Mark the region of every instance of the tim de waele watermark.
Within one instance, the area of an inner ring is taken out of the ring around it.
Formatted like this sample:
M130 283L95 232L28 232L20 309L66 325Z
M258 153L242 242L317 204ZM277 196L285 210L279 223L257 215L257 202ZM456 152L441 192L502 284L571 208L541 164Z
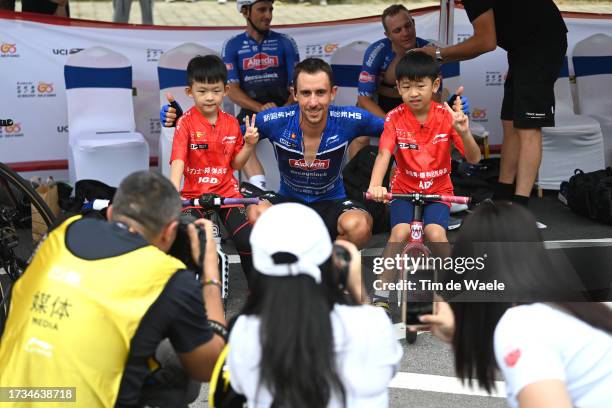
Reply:
M406 254L398 254L393 257L374 257L373 272L378 275L386 271L407 271L409 275L416 275L406 279L401 279L396 282L387 282L382 279L374 280L373 285L374 290L391 291L399 290L420 291L460 291L464 290L473 291L505 291L505 284L496 280L489 282L482 281L478 279L448 280L444 283L435 281L433 277L433 271L452 271L459 275L472 271L481 271L485 268L486 254L480 257L445 257L425 256L413 257ZM420 280L418 275L425 275Z

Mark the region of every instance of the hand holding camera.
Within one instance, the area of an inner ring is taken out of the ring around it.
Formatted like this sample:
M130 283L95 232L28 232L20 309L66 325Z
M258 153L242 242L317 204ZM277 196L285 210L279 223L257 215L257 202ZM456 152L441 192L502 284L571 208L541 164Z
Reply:
M349 293L354 301L359 304L365 303L369 303L367 292L362 282L361 267L361 254L355 245L349 241L341 240L336 240L333 247L332 260L335 269L346 276L340 280L344 282L344 287Z
M218 281L220 280L220 274L218 264L216 243L214 239L213 224L210 220L204 219L199 219L188 226L188 232L190 241L192 257L203 270L202 279L205 281L212 279Z

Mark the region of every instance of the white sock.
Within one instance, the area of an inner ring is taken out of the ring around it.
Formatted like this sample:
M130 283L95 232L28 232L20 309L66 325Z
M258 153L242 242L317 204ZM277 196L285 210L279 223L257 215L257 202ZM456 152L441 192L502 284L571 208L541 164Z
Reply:
M265 175L261 174L257 175L255 175L249 178L248 182L264 190L266 189L266 182Z

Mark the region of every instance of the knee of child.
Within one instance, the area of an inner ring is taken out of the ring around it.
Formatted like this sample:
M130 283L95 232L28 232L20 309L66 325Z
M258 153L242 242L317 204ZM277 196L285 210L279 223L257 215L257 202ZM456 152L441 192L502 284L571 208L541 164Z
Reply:
M390 234L389 241L395 243L406 241L408 238L410 230L410 224L396 224L392 229Z
M425 236L428 242L448 242L446 234L446 230L441 226L436 224L430 224L425 227Z

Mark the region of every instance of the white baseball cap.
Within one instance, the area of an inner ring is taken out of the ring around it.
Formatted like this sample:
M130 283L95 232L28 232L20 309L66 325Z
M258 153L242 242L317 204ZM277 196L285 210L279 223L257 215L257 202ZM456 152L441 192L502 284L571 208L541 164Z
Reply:
M288 276L294 276L302 274L312 276L317 283L321 283L321 272L319 268L332 254L332 243L326 227L320 216L310 208L298 203L283 203L271 207L260 216L254 226L250 236L250 242L252 249L253 264L256 270L264 275L277 277Z

